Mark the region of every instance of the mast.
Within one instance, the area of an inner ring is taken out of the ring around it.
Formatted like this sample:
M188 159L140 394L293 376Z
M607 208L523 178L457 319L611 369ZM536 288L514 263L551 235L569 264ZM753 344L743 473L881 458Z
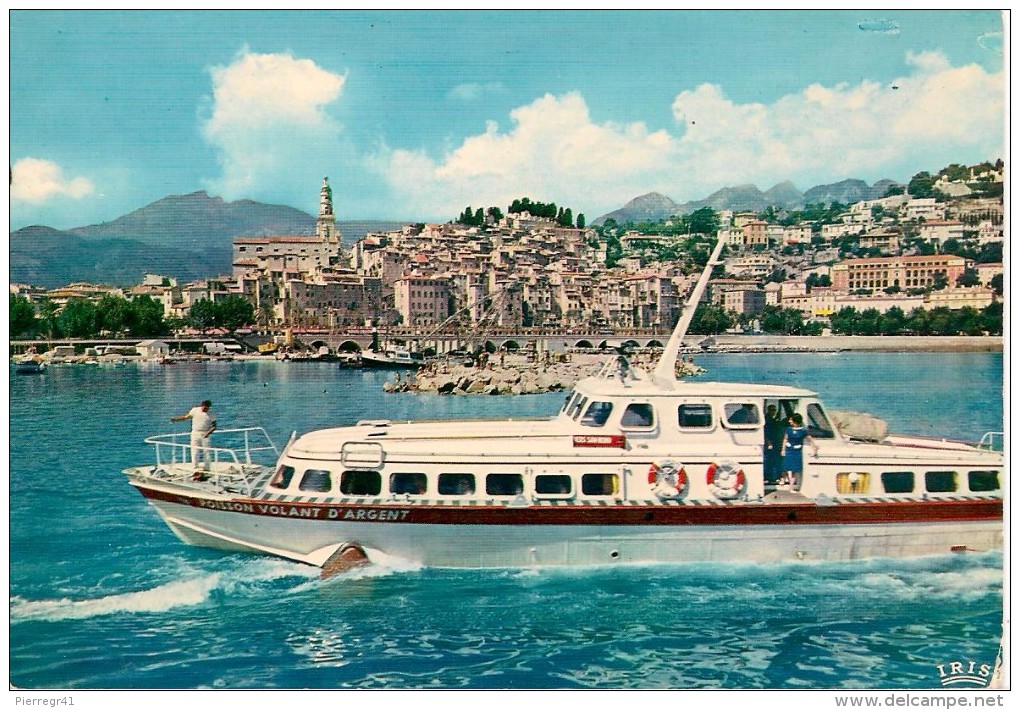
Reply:
M713 267L719 263L719 258L723 245L723 240L718 238L716 245L684 308L681 316L671 336L664 349L656 368L652 374L653 379L661 386L671 388L676 382L675 369L680 347L693 318L695 312L710 279Z

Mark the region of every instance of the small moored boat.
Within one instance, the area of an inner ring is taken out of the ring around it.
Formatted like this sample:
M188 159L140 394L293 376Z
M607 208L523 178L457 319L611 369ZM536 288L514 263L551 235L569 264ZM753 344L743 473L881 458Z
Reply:
M14 360L13 363L14 371L18 374L42 374L45 370L45 364L38 356L30 354Z
M374 351L368 350L361 353L360 361L362 366L372 368L397 369L417 369L425 364L425 359L421 354L402 349L392 348L380 351Z

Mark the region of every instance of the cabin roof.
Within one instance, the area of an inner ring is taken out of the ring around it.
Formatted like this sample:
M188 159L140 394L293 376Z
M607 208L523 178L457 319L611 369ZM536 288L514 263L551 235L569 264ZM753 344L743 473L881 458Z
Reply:
M701 380L679 380L672 388L660 386L646 373L637 369L632 369L633 377L626 378L595 376L580 381L575 388L589 396L602 396L616 398L651 397L746 398L797 398L818 396L816 392L801 388L779 385L732 382L713 382Z

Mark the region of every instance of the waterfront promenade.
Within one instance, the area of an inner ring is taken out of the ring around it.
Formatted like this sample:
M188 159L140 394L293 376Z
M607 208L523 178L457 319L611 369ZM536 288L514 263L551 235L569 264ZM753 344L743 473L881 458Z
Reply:
M730 352L829 352L852 351L892 352L1003 352L1005 339L1001 336L845 336L720 335L706 336L693 334L684 339L686 353L706 350ZM597 338L570 336L535 336L528 334L507 333L490 340L498 348L513 342L511 349L520 349L530 342L540 339L539 349L560 352L572 349L598 349L602 344L611 347L630 342L641 349L650 343L657 345L665 342L666 336L601 335ZM359 333L356 338L342 334L315 334L296 334L296 340L310 349L325 345L334 353L341 344L352 343L364 350L372 339ZM93 347L100 341L93 340L10 340L9 355L23 354L31 348L44 352L58 346ZM162 339L169 344L172 352L182 349L194 351L207 342L237 342L228 336L180 339L169 336ZM111 340L101 339L102 344L117 346L135 346L141 339ZM706 347L701 346L707 339L710 344Z

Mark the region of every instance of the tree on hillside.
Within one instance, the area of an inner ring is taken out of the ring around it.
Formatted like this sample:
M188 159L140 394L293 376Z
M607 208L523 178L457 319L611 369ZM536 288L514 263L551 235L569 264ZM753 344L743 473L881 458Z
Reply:
M134 298L130 303L130 308L126 324L128 330L132 336L144 338L167 334L168 330L167 326L163 319L163 305L146 294Z
M1000 297L1004 295L1004 281L1003 274L999 273L992 277L990 281L990 286L996 293Z
M97 312L95 304L87 298L70 298L57 318L61 332L67 337L76 338L82 338L92 336L96 331Z
M202 299L192 305L189 309L187 319L191 326L202 331L208 330L215 327L216 319L216 311L214 303L207 299Z
M953 163L944 168L939 172L939 176L946 176L950 181L963 182L969 179L970 175L970 169L962 165L955 163Z
M34 332L37 325L35 313L35 309L31 303L26 297L19 295L15 295L10 297L9 310L10 333L13 338L25 334L30 334Z
M232 294L215 304L215 308L217 325L233 332L242 327L255 323L255 313L254 306L241 296Z
M584 229L586 225L585 217L583 213L579 213L576 221L576 225L578 229Z
M917 198L935 198L940 201L946 200L948 196L933 187L936 180L937 179L925 170L914 175L909 182L907 190L910 196Z
M38 311L40 324L51 339L60 333L58 324L59 306L52 300L46 298L41 301Z
M979 286L981 283L979 275L976 269L972 268L965 268L964 272L957 278L956 286L967 287Z
M127 300L121 297L108 294L102 297L97 306L97 331L108 331L112 333L119 333L125 330L131 308Z
M706 234L713 235L719 230L719 217L717 212L710 207L705 206L699 209L690 214L690 233Z
M696 310L689 329L693 333L708 335L722 333L733 326L733 320L729 313L721 306L704 303L700 303Z

